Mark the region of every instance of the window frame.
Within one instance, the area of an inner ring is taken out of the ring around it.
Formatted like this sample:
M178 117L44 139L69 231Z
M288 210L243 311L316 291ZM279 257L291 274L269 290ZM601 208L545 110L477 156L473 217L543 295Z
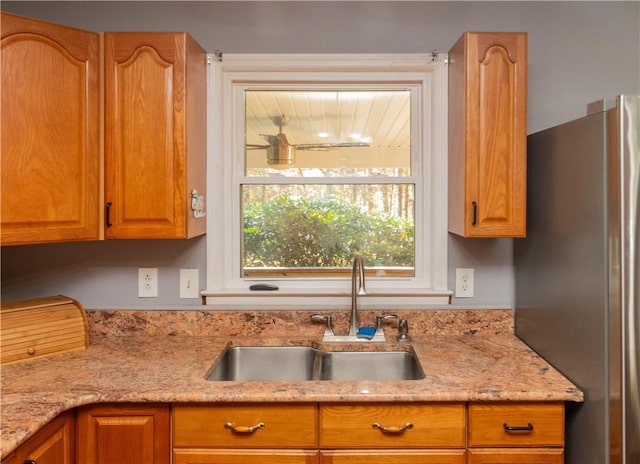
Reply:
M415 278L367 279L367 296L360 299L360 307L407 308L449 303L451 294L447 287L447 55L434 53L381 55L359 54L235 54L211 55L208 80L207 194L208 198L207 229L207 285L203 294L207 304L222 307L255 308L257 296L261 307L305 309L343 307L351 287L350 277L279 279L267 278L240 278L241 221L240 217L239 179L244 177L244 104L239 96L243 87L254 85L293 88L304 85L340 83L363 87L372 86L419 86L412 96L420 105L411 112L420 120L412 128L412 176L402 179L403 183L415 183L415 216L416 232L423 230L423 237L416 237L415 248L416 257ZM249 285L258 281L274 283L281 288L275 292L249 291ZM362 183L371 183L372 178L362 178Z

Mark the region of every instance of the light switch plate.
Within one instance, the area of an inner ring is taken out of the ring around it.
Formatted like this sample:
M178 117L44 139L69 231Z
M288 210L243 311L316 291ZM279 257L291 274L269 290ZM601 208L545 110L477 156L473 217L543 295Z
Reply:
M180 269L180 293L179 297L182 299L193 298L200 298L199 279L199 269L195 268L196 269Z

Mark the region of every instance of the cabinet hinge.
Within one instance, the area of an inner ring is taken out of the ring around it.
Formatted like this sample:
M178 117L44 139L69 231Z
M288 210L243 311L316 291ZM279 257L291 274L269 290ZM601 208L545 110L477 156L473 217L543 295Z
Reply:
M439 52L437 49L433 49L431 53L431 64L433 64L437 62L439 58ZM443 62L446 66L449 62L449 58L448 55L445 55L443 61Z
M223 61L223 52L220 50L216 50L215 49L214 54L216 61L221 62Z

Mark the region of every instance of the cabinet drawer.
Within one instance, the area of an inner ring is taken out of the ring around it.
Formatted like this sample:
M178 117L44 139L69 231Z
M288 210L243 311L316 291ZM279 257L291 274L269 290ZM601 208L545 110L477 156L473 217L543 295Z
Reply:
M311 450L250 450L235 450L179 449L175 449L173 455L173 464L318 464L318 455L317 451Z
M320 438L321 448L427 448L431 447L452 448L465 446L465 406L461 404L398 404L379 403L375 404L344 404L324 405L320 407Z
M316 447L315 425L317 420L316 405L271 404L267 405L235 405L230 406L202 405L175 405L174 410L174 447L207 447L230 448L236 447L251 448L293 448Z
M465 464L465 457L466 453L464 449L458 450L391 450L387 451L379 450L325 450L320 452L321 459L319 464L396 464L400 463L405 464Z
M509 404L470 404L469 409L469 447L492 446L564 446L564 405L560 403L511 403Z
M546 449L530 448L528 449L509 449L505 450L495 449L478 449L470 450L468 456L467 464L563 464L564 460L563 449Z

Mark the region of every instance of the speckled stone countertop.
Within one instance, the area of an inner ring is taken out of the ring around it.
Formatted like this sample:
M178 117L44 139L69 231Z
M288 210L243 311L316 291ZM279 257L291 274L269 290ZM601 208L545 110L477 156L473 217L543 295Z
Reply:
M513 335L510 311L493 311L433 311L409 312L398 314L409 319L413 340L410 344L384 343L321 344L323 326L309 323L310 312L238 312L88 311L91 341L89 348L3 366L1 374L0 457L4 457L41 427L63 411L86 404L109 402L247 402L405 401L583 401L583 393ZM205 380L205 374L222 350L231 343L237 345L307 345L330 350L361 349L401 349L414 351L426 373L423 380L378 382L365 381L214 382ZM388 340L394 340L396 328L386 327ZM336 323L336 332L342 329L343 321Z

